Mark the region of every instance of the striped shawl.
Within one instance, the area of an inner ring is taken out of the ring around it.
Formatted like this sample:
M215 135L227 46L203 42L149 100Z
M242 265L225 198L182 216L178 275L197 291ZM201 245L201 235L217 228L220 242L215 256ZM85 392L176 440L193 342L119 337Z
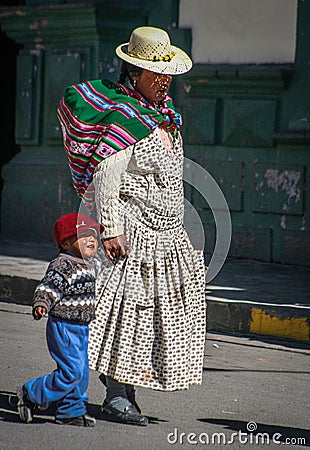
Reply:
M162 106L158 109L153 108L142 96L132 89L112 82L108 80L95 80L84 82L67 87L65 93L58 106L57 111L58 118L62 129L64 145L67 155L74 188L89 209L92 209L94 193L92 182L93 175L97 165L107 157L134 144L149 135L159 126L164 126L175 134L181 127L181 115L175 111L170 97L166 96Z

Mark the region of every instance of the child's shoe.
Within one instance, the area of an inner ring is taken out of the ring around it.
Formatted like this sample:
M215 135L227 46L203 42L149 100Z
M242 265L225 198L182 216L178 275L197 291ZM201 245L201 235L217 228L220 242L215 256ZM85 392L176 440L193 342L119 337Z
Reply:
M23 385L21 388L17 390L17 396L18 400L17 404L17 408L20 418L22 422L28 423L32 422L34 413L35 405L34 403L29 400L26 388Z
M85 414L80 416L72 418L56 419L56 423L63 425L70 425L84 427L94 427L96 423L96 422L95 418L87 414Z

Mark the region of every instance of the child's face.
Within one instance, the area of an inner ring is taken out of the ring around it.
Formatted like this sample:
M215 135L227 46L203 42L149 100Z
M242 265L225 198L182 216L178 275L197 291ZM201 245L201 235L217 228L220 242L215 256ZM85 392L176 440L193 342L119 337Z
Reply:
M92 258L95 254L98 248L98 242L96 230L88 229L79 233L78 238L73 237L73 238L67 240L62 246L64 250L69 251L73 253L77 256L86 259Z

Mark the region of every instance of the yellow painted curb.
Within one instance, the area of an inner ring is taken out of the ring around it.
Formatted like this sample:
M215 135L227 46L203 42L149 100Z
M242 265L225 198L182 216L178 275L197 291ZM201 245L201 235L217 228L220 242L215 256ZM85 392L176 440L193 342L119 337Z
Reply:
M309 320L306 318L287 318L281 319L277 317L268 315L261 309L257 308L252 308L251 314L250 333L262 334L272 336L282 337L292 339L304 341L309 341L309 336L310 332L309 327Z

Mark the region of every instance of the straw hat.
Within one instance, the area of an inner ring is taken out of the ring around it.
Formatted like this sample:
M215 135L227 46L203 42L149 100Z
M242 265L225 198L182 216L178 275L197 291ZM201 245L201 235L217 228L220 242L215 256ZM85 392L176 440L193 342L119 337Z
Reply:
M169 36L167 32L158 28L145 26L137 28L132 32L129 43L119 45L116 49L116 55L123 60L131 64L156 73L161 73L173 75L181 74L190 70L192 66L192 62L190 58L184 51L177 47L171 45Z

